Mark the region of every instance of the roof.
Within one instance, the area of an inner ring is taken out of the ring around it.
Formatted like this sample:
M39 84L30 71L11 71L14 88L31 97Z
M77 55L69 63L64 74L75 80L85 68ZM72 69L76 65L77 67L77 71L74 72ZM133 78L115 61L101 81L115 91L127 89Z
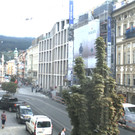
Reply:
M44 115L33 115L35 116L31 116L35 119L45 119L50 121L51 119Z
M122 104L124 108L127 107L135 107L135 105L133 104L128 103L124 103Z

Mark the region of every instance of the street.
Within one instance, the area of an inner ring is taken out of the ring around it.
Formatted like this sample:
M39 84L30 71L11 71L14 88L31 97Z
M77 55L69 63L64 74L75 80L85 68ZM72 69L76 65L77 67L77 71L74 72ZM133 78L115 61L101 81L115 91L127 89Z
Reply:
M20 88L15 95L19 98L18 99L22 100L26 102L30 105L32 109L34 114L42 114L46 115L52 119L53 125L53 135L57 135L60 130L64 127L67 129L66 135L70 135L71 129L70 118L69 120L68 114L66 110L66 106L56 102L51 99L50 99L44 95L43 95L39 93L32 93L30 87L22 87L24 88ZM11 112L6 111L7 116L7 120L6 125L4 129L0 129L0 135L29 135L29 133L25 131L25 125L23 124L18 124L16 120L16 113L14 112L11 113ZM120 135L134 135L135 133L135 132L125 129L120 127ZM2 112L2 110L0 110L0 115Z

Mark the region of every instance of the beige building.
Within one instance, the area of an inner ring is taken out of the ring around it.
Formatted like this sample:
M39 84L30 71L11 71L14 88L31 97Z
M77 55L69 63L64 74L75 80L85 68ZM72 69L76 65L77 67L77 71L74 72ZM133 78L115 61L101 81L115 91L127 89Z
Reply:
M127 102L134 103L135 105L135 1L133 1L129 3L124 3L121 7L116 9L112 14L112 16L116 21L116 74L117 88L118 92L121 92L126 95L127 99Z
M27 61L25 65L26 67L25 66L26 71L25 78L31 78L33 83L35 83L37 80L37 76L38 68L39 56L38 58L39 54L38 43L35 41L33 41L34 44L27 49L27 56L26 57Z
M9 60L8 62L7 60L6 70L6 74L11 76L12 75L16 75L17 73L17 69L15 60Z

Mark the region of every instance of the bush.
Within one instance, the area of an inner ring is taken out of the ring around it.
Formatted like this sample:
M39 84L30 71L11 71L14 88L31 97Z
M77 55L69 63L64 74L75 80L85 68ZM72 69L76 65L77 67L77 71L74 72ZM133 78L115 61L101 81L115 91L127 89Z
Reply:
M16 84L13 82L4 82L6 83L2 83L2 89L5 90L10 93L15 93L17 88L17 84Z

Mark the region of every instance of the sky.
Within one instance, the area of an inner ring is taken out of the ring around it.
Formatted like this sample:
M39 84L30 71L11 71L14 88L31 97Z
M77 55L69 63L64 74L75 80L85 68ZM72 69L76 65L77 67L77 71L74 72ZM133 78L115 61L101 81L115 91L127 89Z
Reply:
M41 35L50 31L55 23L63 19L65 19L69 18L69 0L0 0L0 35L10 36L21 37L37 37ZM106 0L74 0L74 17L75 17L86 12L91 10L95 7L96 7L100 5Z

